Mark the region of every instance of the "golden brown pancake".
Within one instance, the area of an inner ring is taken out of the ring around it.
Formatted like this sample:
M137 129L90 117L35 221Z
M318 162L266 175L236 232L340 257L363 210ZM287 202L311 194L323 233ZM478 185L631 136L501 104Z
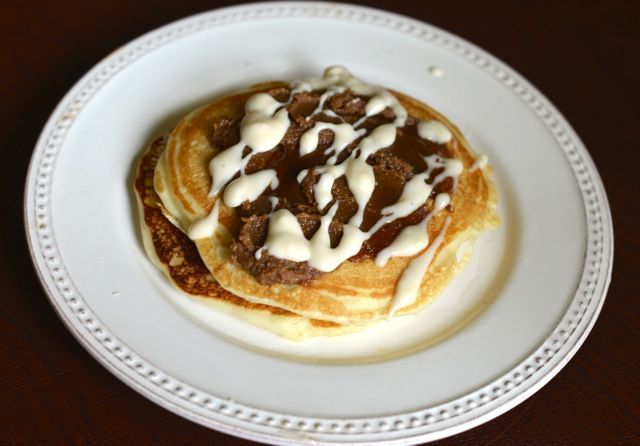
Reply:
M194 243L166 217L162 210L162 206L153 186L153 178L156 165L166 146L166 137L161 137L152 142L139 159L134 187L140 214L140 221L145 249L152 260L167 276L173 285L197 300L225 313L229 314L290 339L297 340L315 336L333 336L357 331L358 327L349 327L328 321L309 319L280 308L249 302L227 291L218 284L204 264Z
M230 145L217 145L216 138L212 138L220 119L237 122L243 117L245 104L248 98L257 93L287 88L288 84L281 82L269 82L219 99L187 116L170 133L166 151L155 174L155 187L168 211L184 229L209 214L216 200L220 200L219 222L222 228L212 237L195 240L200 256L221 287L251 302L284 309L306 317L349 325L365 325L383 319L387 316L399 278L411 260L421 254L405 257L394 257L383 267L376 266L372 256L358 255L344 262L336 269L303 284L262 283L236 262L230 260L230 246L239 229L240 219L236 209L225 206L219 196L209 196L212 183L208 167L210 160ZM444 288L463 266L470 254L459 255L458 248L466 241L473 241L479 233L498 224L498 218L495 213L496 197L495 189L490 179L491 171L489 167L471 168L477 158L459 130L442 115L425 104L401 93L392 92L414 120L437 120L449 129L453 137L442 150L462 161L463 167L456 189L452 192L450 207L433 218L428 225L429 240L434 240L442 232L444 237L423 279L415 302L399 310L398 315L411 313L430 303ZM445 221L451 221L444 233Z

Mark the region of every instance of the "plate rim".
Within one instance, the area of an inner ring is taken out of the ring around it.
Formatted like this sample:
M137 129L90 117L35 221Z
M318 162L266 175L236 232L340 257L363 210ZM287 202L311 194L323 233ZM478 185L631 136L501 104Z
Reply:
M443 438L469 429L492 419L516 406L540 389L564 367L578 350L591 330L603 306L610 281L613 261L613 228L609 205L603 183L585 146L566 120L547 98L515 70L491 54L460 37L422 21L375 8L346 4L318 2L273 2L239 5L211 10L179 19L148 32L120 47L98 62L70 88L49 117L39 137L30 160L24 191L24 218L26 238L34 268L50 302L70 332L93 357L124 383L155 403L181 416L208 427L243 438L277 444L380 444L411 444ZM55 235L50 229L49 185L57 156L76 114L111 77L144 55L179 38L214 27L258 19L268 20L273 18L315 18L362 22L411 35L453 52L486 71L532 108L549 131L567 160L578 184L585 216L586 250L582 275L566 312L552 332L531 355L496 380L457 399L417 411L372 418L317 418L265 411L216 397L168 375L142 358L109 332L76 289L60 258L56 258Z

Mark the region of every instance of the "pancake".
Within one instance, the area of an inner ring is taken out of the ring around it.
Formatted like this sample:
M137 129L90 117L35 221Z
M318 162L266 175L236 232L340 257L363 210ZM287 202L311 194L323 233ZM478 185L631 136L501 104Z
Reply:
M483 230L499 225L495 209L497 197L487 162L473 152L459 130L437 111L410 96L366 85L338 66L326 70L324 79L294 84L270 82L221 98L185 117L169 135L167 149L157 166L153 184L175 223L193 236L201 259L222 288L253 303L270 305L309 318L362 327L388 317L412 313L427 305L441 292L469 258L471 243ZM254 124L262 133L252 134ZM327 176L329 187L322 186ZM341 139L347 143L335 146Z
M152 142L139 159L134 186L140 217L141 232L145 249L149 257L159 269L163 271L174 286L191 297L215 309L292 340L300 340L308 337L340 335L357 331L359 327L350 327L327 321L308 319L283 309L262 304L251 303L223 289L215 280L202 261L194 243L167 218L153 186L153 177L157 162L166 147L167 137L161 137Z

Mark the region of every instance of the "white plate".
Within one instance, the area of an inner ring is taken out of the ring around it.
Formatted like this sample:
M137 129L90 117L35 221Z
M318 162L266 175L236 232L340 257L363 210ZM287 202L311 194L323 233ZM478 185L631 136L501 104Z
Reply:
M108 369L147 398L191 420L228 433L270 443L361 443L408 444L444 437L485 422L523 401L553 377L577 350L596 320L609 282L612 260L612 232L609 208L601 181L581 141L554 107L523 78L489 54L455 36L415 20L367 8L344 5L298 2L249 5L213 11L175 22L139 38L106 57L73 87L51 116L34 151L25 194L25 218L32 257L52 303L75 337ZM478 266L473 284L445 300L443 325L403 343L387 343L385 353L395 357L382 360L375 350L359 356L348 350L333 350L323 358L333 365L308 362L320 355L297 346L276 348L247 328L248 342L230 341L226 327L223 334L207 330L175 307L169 286L144 256L139 239L130 183L134 158L150 138L171 127L188 110L234 88L268 79L288 79L317 74L329 64L343 64L364 79L406 92L435 106L460 126L478 152L489 154L500 191L503 225L476 253ZM486 310L462 325L469 313L485 306ZM358 364L344 364L352 354Z

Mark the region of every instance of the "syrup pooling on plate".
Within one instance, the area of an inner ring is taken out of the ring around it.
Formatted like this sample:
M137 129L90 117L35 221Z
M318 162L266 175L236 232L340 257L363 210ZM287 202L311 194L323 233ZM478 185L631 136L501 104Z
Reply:
M312 189L316 207L322 214L319 220L319 227L309 238L305 237L300 222L289 209L277 209L278 197L269 196L272 208L267 216L269 224L266 239L254 255L259 260L265 252L274 257L295 262L306 262L317 271L330 272L360 252L364 243L382 227L423 207L438 184L448 178L452 178L454 191L463 167L461 160L434 155L422 156L426 169L413 175L404 185L397 201L381 210L380 216L371 224L363 222L366 208L377 184L373 166L366 162L370 156L395 144L398 129L406 125L408 114L396 97L384 89L366 84L341 67L332 67L326 70L322 78L292 82L288 99L281 103L265 92L256 94L247 101L240 129L240 141L214 157L209 164L212 181L211 196L220 196L226 206L237 207L279 187L275 169L265 169L247 174L245 168L253 155L274 149L282 140L290 125L287 107L298 93L322 91L318 104L306 120L320 114L343 121L338 123L317 121L300 136L299 153L301 158L318 151L320 131L333 132L333 142L322 153L328 157L323 163L299 171L296 179L299 184L311 173L317 177ZM438 193L431 211L419 224L406 226L375 258L377 266L384 265L391 257L415 255L429 246L427 225L431 218L447 206L451 200L447 193ZM437 239L418 259L424 259L428 252L433 253L423 268L411 261L398 283L390 313L415 301L424 274L446 230L446 224ZM355 212L342 226L342 237L332 245L329 228L339 208L339 201L332 192L335 182L343 177L357 206ZM324 110L324 105L331 97L349 90L367 98L363 116L351 124L331 110ZM439 121L429 120L417 122L418 137L439 145L445 144L452 139L451 131ZM387 109L393 111L393 122L380 124L368 130L362 126L368 119L381 113ZM199 226L198 236L212 236L215 229L210 217L194 223ZM355 143L356 147L344 154L345 149ZM438 174L429 182L431 175L436 169ZM211 231L203 230L208 224Z

